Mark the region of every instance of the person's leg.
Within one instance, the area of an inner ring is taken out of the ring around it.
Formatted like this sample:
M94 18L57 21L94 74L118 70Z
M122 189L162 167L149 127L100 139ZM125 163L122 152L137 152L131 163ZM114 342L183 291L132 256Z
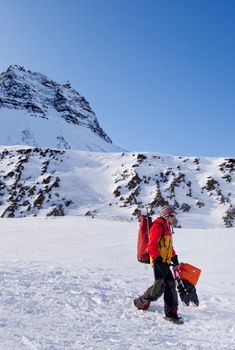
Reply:
M161 297L164 291L165 286L164 281L164 279L162 275L159 271L158 269L154 268L154 276L155 280L153 285L146 290L144 294L134 300L134 305L140 310L147 310L150 305L151 301L155 301Z
M134 303L136 307L140 310L147 310L150 305L151 301L155 301L161 297L164 291L164 280L162 279L158 280L156 280L153 285L146 290L144 294L134 300Z
M165 284L164 299L164 305L165 315L171 317L173 316L178 317L177 313L178 307L178 296L177 294L175 281L171 272L169 274L165 276L165 281L164 279Z

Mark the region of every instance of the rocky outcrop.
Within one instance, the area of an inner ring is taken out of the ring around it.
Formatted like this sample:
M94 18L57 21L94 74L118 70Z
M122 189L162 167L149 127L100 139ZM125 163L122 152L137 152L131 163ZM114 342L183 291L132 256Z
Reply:
M0 217L47 216L82 215L94 217L103 216L121 220L136 220L148 208L151 215L157 215L161 207L166 204L172 205L177 209L179 220L179 226L184 227L185 223L193 221L194 215L197 219L200 227L203 221L227 227L235 226L235 194L235 173L233 159L212 159L172 157L147 153L99 154L98 159L94 152L88 153L37 148L5 148L0 151Z
M144 207L148 206L151 213L155 215L162 206L171 204L176 208L178 212L183 214L202 213L206 211L212 211L219 207L224 214L221 219L227 228L235 225L234 212L234 194L235 184L234 173L235 175L234 159L226 159L217 167L212 170L213 176L209 176L209 171L205 167L203 159L197 158L192 158L174 157L174 166L169 167L167 164L168 157L137 154L131 156L136 158L134 162L129 168L122 171L118 177L118 185L113 192L118 199L121 207L134 207L132 215L137 217L141 215ZM158 172L149 171L149 166L153 167L154 163ZM217 174L215 179L214 174ZM214 204L208 204L209 202Z
M22 67L15 65L10 67L0 75L0 111L2 123L2 128L6 130L6 134L2 133L6 137L0 136L0 144L9 145L19 144L32 146L68 149L85 149L93 151L117 151L117 147L113 146L111 140L101 127L95 114L90 106L88 101L75 90L69 83L61 84L51 80L41 73L36 73L26 70ZM6 127L8 122L13 123L16 118L17 122L14 129ZM81 127L90 130L89 138L84 131ZM81 134L84 134L84 140L81 140ZM9 121L9 116L13 120ZM45 133L48 137L44 137Z
M0 192L2 200L2 204L1 217L20 217L32 215L37 216L43 208L47 215L63 215L62 204L67 207L66 203L71 203L71 200L66 197L62 198L59 189L60 178L55 175L56 164L61 162L62 157L64 153L63 151L36 148L34 149L22 149L11 151L6 149L0 153L0 163L2 169L0 173ZM53 167L50 168L50 163L53 163ZM33 167L31 164L37 164ZM6 171L3 170L5 167Z

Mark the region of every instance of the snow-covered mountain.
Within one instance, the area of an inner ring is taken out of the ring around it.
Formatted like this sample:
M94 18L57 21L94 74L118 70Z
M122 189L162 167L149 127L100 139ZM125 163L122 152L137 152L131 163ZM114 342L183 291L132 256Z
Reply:
M1 120L0 137L0 144L4 145L0 150L0 217L8 217L70 215L87 215L120 220L133 220L146 210L147 204L152 214L157 214L161 205L170 204L175 206L179 214L179 224L183 227L198 227L235 226L235 158L203 158L170 156L159 154L126 152L114 145L99 125L97 118L86 100L67 83L63 84L56 83L40 73L33 73L18 66L10 66L0 77L0 116Z
M100 126L95 114L86 99L71 87L69 83L61 84L53 81L43 74L27 71L22 67L14 65L8 68L4 73L0 74L0 118L1 122L0 135L0 144L5 145L28 145L36 147L41 147L63 149L75 149L105 152L112 152L121 151L121 149L113 145L110 139Z
M235 226L235 158L208 158L180 157L149 153L105 153L20 147L0 148L0 217L44 216L83 215L126 221L137 219L140 213L144 213L147 205L151 208L152 214L157 214L162 205L171 204L175 206L179 214L179 225L183 227L230 227Z

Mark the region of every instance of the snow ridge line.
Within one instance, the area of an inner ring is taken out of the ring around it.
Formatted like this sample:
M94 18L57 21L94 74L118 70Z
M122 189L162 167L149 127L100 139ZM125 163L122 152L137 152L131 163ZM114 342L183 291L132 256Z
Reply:
M231 227L235 225L235 159L217 158L186 158L151 154L129 153L100 153L57 150L37 148L16 148L11 147L3 149L0 153L0 192L1 196L0 217L49 216L80 215L96 216L121 220L134 220L144 213L147 205L151 208L150 214L157 215L161 207L166 204L172 204L178 212L179 226L187 227L189 225L193 226L195 221L203 227Z

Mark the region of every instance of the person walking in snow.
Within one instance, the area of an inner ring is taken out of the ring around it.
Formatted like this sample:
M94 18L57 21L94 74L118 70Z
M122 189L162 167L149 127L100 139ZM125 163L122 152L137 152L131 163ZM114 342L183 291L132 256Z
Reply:
M153 267L155 280L152 286L147 289L144 294L134 300L134 305L140 310L147 310L149 307L151 302L159 299L164 293L164 303L165 319L177 323L182 323L183 319L179 317L177 312L178 308L178 298L175 281L170 268L171 262L175 266L179 265L178 258L173 248L172 235L173 227L175 227L177 223L175 209L171 206L164 206L160 212L159 216L153 223L150 229L148 248L148 252L150 256L150 260Z

